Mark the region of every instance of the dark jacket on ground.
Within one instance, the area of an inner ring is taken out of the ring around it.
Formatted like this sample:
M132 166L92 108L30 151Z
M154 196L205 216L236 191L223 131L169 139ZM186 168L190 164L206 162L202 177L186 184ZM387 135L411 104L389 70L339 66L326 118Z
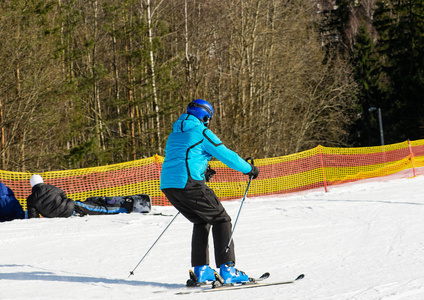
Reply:
M22 207L19 202L16 198L12 190L0 182L0 222L6 221L10 221L16 219L24 219L25 215Z
M40 213L44 217L52 218L59 217L68 217L72 216L74 209L75 204L73 200L68 198L67 197L65 192L59 188L48 184L41 183L32 187L32 194L28 196L27 200L28 214L28 218L38 218Z

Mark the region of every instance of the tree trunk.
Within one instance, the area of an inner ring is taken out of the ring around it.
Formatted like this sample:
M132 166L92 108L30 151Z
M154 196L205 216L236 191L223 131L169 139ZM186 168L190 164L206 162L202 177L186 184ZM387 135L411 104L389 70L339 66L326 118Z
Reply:
M150 53L151 75L151 81L153 93L154 107L155 112L156 116L156 128L157 148L159 153L162 153L161 138L161 130L159 114L159 110L158 97L156 88L156 84L155 63L153 49L154 45L153 44L152 21L151 8L150 0L147 0L147 13L148 29L150 48Z

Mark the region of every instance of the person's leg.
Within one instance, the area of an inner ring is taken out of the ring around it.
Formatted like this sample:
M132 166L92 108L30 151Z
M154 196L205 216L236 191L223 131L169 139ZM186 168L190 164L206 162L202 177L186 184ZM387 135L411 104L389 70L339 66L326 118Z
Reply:
M235 257L234 242L232 241L228 250L227 249L228 244L231 236L232 228L231 219L220 201L217 197L213 190L206 186L204 189L204 194L205 202L209 203L215 209L210 211L203 213L202 217L210 224L212 225L212 230L214 245L215 260L217 267L223 264L231 261L235 262Z
M194 224L192 242L192 263L194 267L198 266L204 262L208 264L208 243L209 227L206 231L206 226L196 226L196 224L208 224L212 225L213 236L214 240L215 259L218 267L231 262L233 265L235 260L234 243L230 243L230 248L227 252L227 247L232 231L231 219L215 194L209 187L203 186L202 188L186 190L182 189L164 189L163 191L171 203L189 220Z
M249 278L245 273L235 268L235 252L233 239L231 242L228 249L227 248L232 232L232 226L230 217L228 215L213 191L209 188L205 191L205 195L210 203L219 203L216 209L222 209L220 213L214 216L211 215L209 222L212 226L212 230L214 242L215 258L217 266L220 270L220 275L226 284L248 282ZM225 214L227 217L223 217Z
M192 191L180 189L164 189L163 192L174 207L191 222L193 223L192 239L191 262L193 267L196 266L209 264L208 236L209 238L210 225L203 220L196 212L196 211L200 205L192 205L199 199ZM191 207L195 206L195 208Z
M192 246L192 252L191 261L194 268L194 274L196 275L198 283L209 281L215 281L216 279L215 275L216 271L209 266L209 248L208 244L209 236L211 225L207 223L202 223L193 225Z
M228 243L231 236L232 228L231 222L225 222L221 223L213 224L212 231L214 243L214 249L216 266L219 267L223 264L230 262L235 262L235 254L234 243L232 240L228 251L227 249Z
M208 204L202 200L203 193L200 189L194 190L168 189L164 189L163 191L171 203L178 210L190 221L193 223L192 241L191 262L194 269L194 273L197 278L196 282L200 283L208 281L215 281L215 271L209 267L209 249L208 242L211 225L204 221L199 215L198 211L202 211L207 210Z
M195 191L173 188L169 188L161 190L173 206L185 217L193 224L205 223L202 218L198 215L197 210L198 210L197 206L201 206L202 204L196 205L198 200L199 202L199 197L197 197Z
M202 223L198 224L193 224L192 243L192 251L191 260L192 266L209 265L209 248L208 243L210 227L210 224L206 223Z

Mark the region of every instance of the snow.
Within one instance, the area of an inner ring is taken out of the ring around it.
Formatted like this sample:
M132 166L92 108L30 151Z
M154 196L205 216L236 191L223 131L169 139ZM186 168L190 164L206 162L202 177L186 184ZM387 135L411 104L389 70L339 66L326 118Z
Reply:
M318 190L287 195L247 198L243 206L234 236L237 259L237 267L251 276L258 276L265 271L272 273L269 282L293 279L302 272L306 277L295 284L202 294L174 295L180 291L184 291L190 265L190 243L192 226L183 216L179 215L130 277L129 272L133 269L176 214L174 207L154 207L152 214L147 215L135 213L110 216L92 216L61 219L41 219L19 220L0 224L0 299L215 299L222 297L235 299L424 299L424 176L412 178L358 183L329 188L328 193ZM240 207L241 200L222 203L234 220ZM215 260L211 246L211 262Z

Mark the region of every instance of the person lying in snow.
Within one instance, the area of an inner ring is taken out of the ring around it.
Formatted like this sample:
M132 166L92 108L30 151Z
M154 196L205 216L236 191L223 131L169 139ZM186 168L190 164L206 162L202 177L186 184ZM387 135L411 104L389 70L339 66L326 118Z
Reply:
M124 213L137 212L149 212L151 209L150 195L144 194L131 196L111 197L89 197L85 202L78 201L74 201L68 197L64 191L54 185L45 184L41 176L36 174L31 177L30 182L32 188L32 192L27 198L28 218L38 218L40 215L48 218L78 216L91 215Z
M16 198L12 190L1 182L0 183L0 222L9 221L16 219L24 219L25 215L22 207L19 202Z

